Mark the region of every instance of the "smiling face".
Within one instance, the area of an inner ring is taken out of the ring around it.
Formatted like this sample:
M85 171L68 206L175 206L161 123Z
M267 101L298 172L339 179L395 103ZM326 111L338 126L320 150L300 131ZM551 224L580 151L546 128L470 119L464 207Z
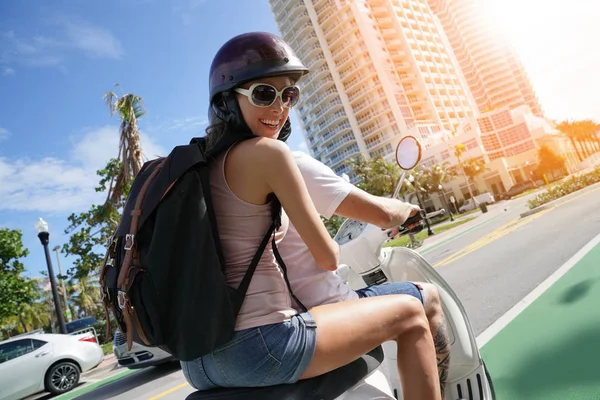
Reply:
M290 108L284 107L279 96L271 106L267 107L258 107L253 105L246 96L238 93L237 98L243 118L253 134L260 137L277 138L281 130L289 115ZM294 85L292 79L284 76L272 77L258 79L247 83L242 86L243 89L249 89L254 83L264 83L274 86L277 90L281 90L286 87Z

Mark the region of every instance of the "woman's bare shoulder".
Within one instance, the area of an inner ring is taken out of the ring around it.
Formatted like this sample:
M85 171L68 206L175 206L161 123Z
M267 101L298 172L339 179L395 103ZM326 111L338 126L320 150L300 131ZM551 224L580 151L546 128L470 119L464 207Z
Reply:
M293 158L291 151L287 145L282 141L269 138L260 137L246 140L236 145L232 152L237 157L243 158L245 162L252 163L257 166L282 162L289 158Z

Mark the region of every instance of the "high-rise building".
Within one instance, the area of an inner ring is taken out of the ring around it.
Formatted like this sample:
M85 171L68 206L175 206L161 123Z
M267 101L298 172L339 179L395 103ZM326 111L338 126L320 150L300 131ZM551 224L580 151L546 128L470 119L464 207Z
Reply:
M485 21L474 0L428 0L430 7L438 17L457 58L480 112L484 112L505 107L512 109L526 104L534 115L542 116L542 110L528 77L516 53L504 43L486 26Z
M333 168L337 174L351 173L348 160L358 154L391 157L400 138L408 133L418 131L425 141L445 129L451 130L466 118L472 117L476 111L476 106L440 24L425 0L270 0L272 11L282 36L291 46L311 71L299 84L303 92L297 111L305 130L306 140L313 156Z

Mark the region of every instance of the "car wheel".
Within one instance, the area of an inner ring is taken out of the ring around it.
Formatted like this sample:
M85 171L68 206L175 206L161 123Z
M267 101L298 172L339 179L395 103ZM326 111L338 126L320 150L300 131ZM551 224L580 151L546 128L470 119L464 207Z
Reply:
M45 387L47 391L53 394L61 394L70 391L79 383L80 375L79 368L73 362L63 361L52 366L47 373L45 379Z

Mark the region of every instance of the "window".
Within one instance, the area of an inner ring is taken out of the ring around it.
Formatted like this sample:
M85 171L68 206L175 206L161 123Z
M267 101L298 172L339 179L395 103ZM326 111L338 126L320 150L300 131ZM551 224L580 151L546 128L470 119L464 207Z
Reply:
M506 147L511 145L531 138L531 135L525 123L518 124L519 125L506 129L498 134L503 147Z
M47 343L40 340L26 339L22 339L0 345L0 364L22 356L32 352Z
M477 140L475 139L471 139L465 142L465 147L469 150L476 148L478 145Z
M500 142L496 134L492 134L488 135L482 135L481 137L484 148L486 151L491 152L497 150L501 148Z
M477 121L482 133L492 132L493 130L492 124L488 118L481 118L477 120Z
M491 118L494 125L495 129L500 129L508 126L513 124L513 122L509 111L504 111L497 114L492 115Z
M98 322L92 317L87 317L85 318L84 318L73 321L66 323L66 328L68 333L70 333L92 326Z

